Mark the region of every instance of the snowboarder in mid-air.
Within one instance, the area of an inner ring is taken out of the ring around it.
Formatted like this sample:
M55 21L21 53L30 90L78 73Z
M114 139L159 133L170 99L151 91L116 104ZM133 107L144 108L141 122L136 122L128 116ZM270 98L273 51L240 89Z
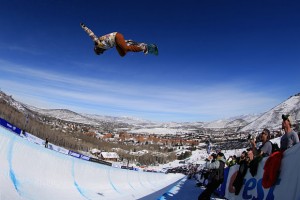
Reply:
M138 43L132 40L125 40L123 35L121 33L117 32L110 33L105 35L98 38L91 30L82 23L80 23L80 24L83 29L91 38L94 42L95 46L94 45L94 50L97 55L103 54L104 52L105 51L111 48L116 47L117 50L120 56L123 57L125 56L127 52L131 51L132 52L144 52L144 54L151 54L158 55L158 49L156 45L152 44Z

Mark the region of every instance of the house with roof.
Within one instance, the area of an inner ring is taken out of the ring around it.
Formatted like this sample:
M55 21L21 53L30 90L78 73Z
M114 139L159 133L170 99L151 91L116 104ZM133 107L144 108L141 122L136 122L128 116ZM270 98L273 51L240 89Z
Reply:
M90 152L92 155L99 157L99 156L101 153L101 151L95 148L93 149L91 149Z
M118 154L115 152L101 152L100 157L101 159L107 161L111 161L116 162L119 158Z

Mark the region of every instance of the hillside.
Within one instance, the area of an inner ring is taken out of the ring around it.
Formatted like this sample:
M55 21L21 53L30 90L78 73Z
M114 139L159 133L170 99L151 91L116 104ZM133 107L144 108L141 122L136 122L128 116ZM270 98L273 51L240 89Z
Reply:
M295 94L297 95L292 96L285 101L276 106L263 114L255 120L244 127L240 130L245 132L248 131L253 131L260 130L264 128L268 128L271 130L280 130L281 128L281 123L282 119L281 118L282 114L290 114L293 120L293 124L295 127L296 123L300 123L300 94Z
M281 119L281 115L288 113L292 116L295 122L300 120L300 116L299 112L300 108L300 95L298 94L290 97L285 101L262 114L252 114L233 117L226 119L222 119L209 122L154 122L147 120L127 116L121 117L99 115L78 113L65 109L42 109L16 101L10 96L5 94L4 92L0 92L0 100L6 102L6 106L10 106L24 115L36 116L38 118L51 118L57 120L74 123L97 127L102 127L103 130L110 131L117 130L121 128L128 130L132 130L133 133L147 132L157 134L162 134L166 133L171 134L175 134L184 131L190 132L187 130L204 129L233 129L237 131L248 132L257 131L265 128L269 128L272 130L276 130L280 129Z

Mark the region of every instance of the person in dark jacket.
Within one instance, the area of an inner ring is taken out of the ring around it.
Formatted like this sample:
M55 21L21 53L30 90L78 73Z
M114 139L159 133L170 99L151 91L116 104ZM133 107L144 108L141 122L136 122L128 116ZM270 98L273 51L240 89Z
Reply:
M237 175L233 183L233 187L235 188L235 195L238 195L244 183L244 178L253 159L254 158L253 153L251 148L249 148L246 153L245 150L240 157L244 159L240 159L239 164L240 165L239 168Z
M224 172L225 164L226 160L223 153L219 152L217 155L216 161L207 165L207 168L211 169L212 171L211 173L213 174L212 179L212 181L208 184L206 189L199 195L198 200L209 200L211 196L211 195L222 183L224 179Z
M48 148L48 142L49 144L48 138L46 138L45 143L45 148Z

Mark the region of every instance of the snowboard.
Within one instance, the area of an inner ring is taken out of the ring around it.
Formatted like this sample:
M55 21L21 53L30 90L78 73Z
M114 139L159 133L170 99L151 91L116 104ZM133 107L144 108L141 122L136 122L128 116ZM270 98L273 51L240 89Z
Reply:
M158 54L158 47L154 44L149 44L148 46L147 44L148 53L153 54L157 56Z
M124 41L128 44L126 45L145 45L147 46L147 50L149 54L153 54L157 56L158 54L158 48L156 44L148 44L136 42L132 40L126 40Z

